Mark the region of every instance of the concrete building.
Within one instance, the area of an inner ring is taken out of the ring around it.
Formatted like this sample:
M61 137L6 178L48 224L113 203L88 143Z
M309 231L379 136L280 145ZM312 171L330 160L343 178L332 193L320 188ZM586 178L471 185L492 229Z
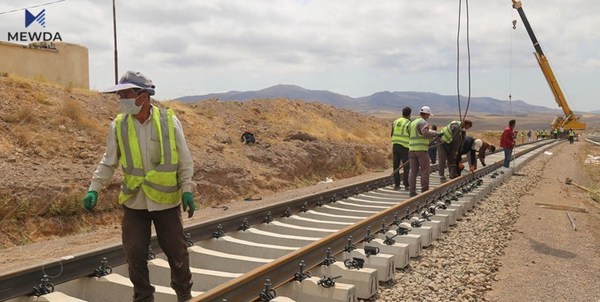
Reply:
M4 72L27 78L40 79L71 87L89 89L89 62L88 49L83 46L61 42L37 42L26 45L4 42L0 41L0 73Z

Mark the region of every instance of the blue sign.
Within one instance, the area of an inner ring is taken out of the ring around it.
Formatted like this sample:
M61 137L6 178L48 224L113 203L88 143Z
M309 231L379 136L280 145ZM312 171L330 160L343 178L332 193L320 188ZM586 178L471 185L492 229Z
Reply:
M38 23L43 27L45 28L45 9L44 9L36 15L33 15L29 10L25 9L25 26L26 28L30 26L33 22L37 22Z

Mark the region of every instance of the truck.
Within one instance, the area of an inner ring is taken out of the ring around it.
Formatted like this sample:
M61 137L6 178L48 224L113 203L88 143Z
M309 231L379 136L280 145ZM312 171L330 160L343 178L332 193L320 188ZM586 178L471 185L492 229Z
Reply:
M551 123L552 129L558 129L566 131L570 129L575 130L585 130L587 125L584 122L580 121L580 117L574 114L574 113L570 108L564 95L551 68L549 62L540 45L523 10L521 1L517 0L512 0L513 8L517 10L531 40L535 49L534 55L541 69L544 76L548 83L556 101L559 107L561 107L564 113L564 116L555 117Z

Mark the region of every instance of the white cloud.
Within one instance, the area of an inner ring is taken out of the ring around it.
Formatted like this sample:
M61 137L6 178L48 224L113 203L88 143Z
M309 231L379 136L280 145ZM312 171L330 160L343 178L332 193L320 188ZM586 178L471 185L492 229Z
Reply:
M295 84L312 89L326 89L353 96L364 96L378 91L417 90L449 94L456 94L456 42L458 14L458 2L433 0L409 1L385 0L372 1L354 0L246 0L166 1L116 0L120 72L130 69L137 69L151 75L159 87L158 96L166 98L231 90L256 90L280 83ZM506 99L509 93L528 102L554 107L553 98L532 54L534 49L519 17L509 0L496 1L469 1L469 17L473 94ZM564 90L575 98L598 99L600 94L593 86L581 87L583 70L586 80L596 84L600 79L597 50L600 46L600 0L572 0L567 4L558 0L523 0L523 8ZM47 7L47 25L60 32L66 42L82 44L90 48L90 84L98 89L113 83L113 65L112 6L109 1L69 0ZM460 49L461 55L461 82L466 84L466 15L463 2ZM0 25L8 30L22 30L22 13L0 14ZM571 106L577 109L599 109L591 100ZM15 8L15 1L0 3L0 12ZM517 29L512 29L512 19L517 19ZM20 6L39 4L28 0Z

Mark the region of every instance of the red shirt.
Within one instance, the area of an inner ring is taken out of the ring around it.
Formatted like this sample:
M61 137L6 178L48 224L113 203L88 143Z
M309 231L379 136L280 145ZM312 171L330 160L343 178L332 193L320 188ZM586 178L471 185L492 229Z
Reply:
M500 143L500 147L505 148L513 148L515 144L514 135L513 136L513 131L510 127L506 127L508 128L505 128L502 134Z

